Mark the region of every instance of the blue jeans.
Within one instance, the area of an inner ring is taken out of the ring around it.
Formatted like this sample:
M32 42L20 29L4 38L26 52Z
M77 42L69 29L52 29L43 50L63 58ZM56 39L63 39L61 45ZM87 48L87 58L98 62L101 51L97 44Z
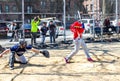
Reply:
M45 44L43 43L45 43L45 39L46 35L42 35L41 39L41 43Z
M55 34L51 34L50 32L50 43L55 43Z

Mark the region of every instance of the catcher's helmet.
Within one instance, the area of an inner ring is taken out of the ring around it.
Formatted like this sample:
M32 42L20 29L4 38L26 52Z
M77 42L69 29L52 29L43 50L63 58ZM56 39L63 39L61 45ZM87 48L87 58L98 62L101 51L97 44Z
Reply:
M27 43L27 42L23 40L22 40L18 43L21 45L25 45L26 47Z

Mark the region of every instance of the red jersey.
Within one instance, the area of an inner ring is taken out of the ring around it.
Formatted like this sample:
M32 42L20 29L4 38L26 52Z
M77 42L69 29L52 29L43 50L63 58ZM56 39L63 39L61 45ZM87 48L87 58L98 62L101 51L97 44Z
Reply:
M74 22L70 27L70 30L73 32L74 36L73 38L76 39L79 35L81 38L84 31L84 24L78 21Z

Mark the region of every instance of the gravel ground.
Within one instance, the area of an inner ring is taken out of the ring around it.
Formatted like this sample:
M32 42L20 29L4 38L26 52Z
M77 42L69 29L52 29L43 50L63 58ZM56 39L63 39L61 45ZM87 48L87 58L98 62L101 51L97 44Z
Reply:
M8 62L9 54L5 55L1 58L0 59L0 81L68 81L66 80L71 81L120 81L120 54L120 42L106 42L104 43L87 43L87 48L88 46L91 57L96 61L94 62L88 62L86 59L86 55L85 57L84 52L81 47L80 50L72 59L73 63L67 64L65 63L64 58L67 55L71 52L73 48L73 44L69 45L67 45L67 48L49 49L48 49L51 57L49 59L44 57L40 54L36 54L30 51L26 52L26 54L25 55L28 61L28 64L25 65L21 64L15 63L15 68L14 70L10 70L8 66ZM10 46L13 44L7 43L3 45L6 46ZM64 44L62 44L60 45L64 47Z

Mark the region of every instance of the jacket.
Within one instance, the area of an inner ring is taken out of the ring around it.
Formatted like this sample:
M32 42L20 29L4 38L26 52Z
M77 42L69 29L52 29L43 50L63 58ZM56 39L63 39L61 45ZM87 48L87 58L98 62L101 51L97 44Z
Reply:
M48 30L48 28L46 27L42 27L41 29L41 33L42 35L46 35L46 34Z
M73 39L75 39L79 37L81 38L85 28L84 25L85 24L78 21L74 22L70 27L70 29L73 33Z
M37 32L38 30L38 24L40 23L40 19L37 19L39 20L35 22L34 19L33 19L31 23L31 32Z

